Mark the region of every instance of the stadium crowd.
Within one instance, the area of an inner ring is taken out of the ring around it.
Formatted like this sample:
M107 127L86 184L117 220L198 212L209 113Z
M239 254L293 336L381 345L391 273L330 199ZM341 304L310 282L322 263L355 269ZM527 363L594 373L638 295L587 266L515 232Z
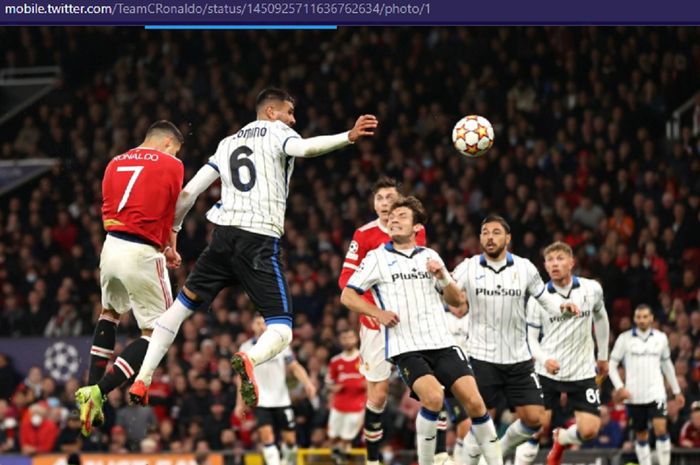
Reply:
M5 337L90 335L100 308L98 261L104 235L100 216L102 172L109 158L139 144L148 125L159 118L174 121L188 137L181 153L188 180L224 137L254 118L254 96L264 85L280 85L296 96L297 130L305 136L335 132L350 126L356 115L371 111L381 120L378 136L343 152L312 160L299 160L291 182L285 234L286 265L296 316L293 349L318 386L320 396L308 400L300 386L292 386L300 445L325 445L326 392L323 388L327 361L339 351L337 333L355 321L340 304L337 278L353 230L371 219L370 184L382 173L401 179L405 190L422 199L429 213L428 242L452 268L464 258L479 253L478 226L483 215L494 210L508 219L513 229L513 251L541 266L540 248L553 240L564 240L575 249L578 274L602 281L613 334L630 328L632 308L642 302L652 305L658 326L668 334L676 370L688 403L682 411L669 402L670 432L676 446L694 400L700 400L700 140L686 121L678 141L665 140L665 122L673 110L693 96L700 81L700 33L697 28L557 28L343 28L337 31L239 32L16 28L0 30L0 41L6 45L0 68L60 64L64 72L55 90L16 119L0 136L0 159L53 156L61 161L49 174L0 200L0 335ZM82 440L73 410L77 379L60 386L38 368L19 374L7 357L0 355L0 451L26 452L94 450L195 451L255 448L254 419L232 416L235 400L229 358L250 335L251 303L235 289L219 294L208 313L199 313L187 321L151 387L151 408L128 406L122 389L109 394L103 433ZM451 148L450 136L453 123L470 112L488 117L496 130L495 147L482 158L467 161ZM203 215L219 197L216 185L200 198L187 219L177 244L185 264L171 275L174 286L180 286L211 231ZM398 382L392 384L391 423L384 434L394 448L412 448L412 430L417 409ZM628 437L623 406L611 402L607 382L600 447L619 447ZM119 330L132 337L138 333L134 321L125 318ZM693 116L700 119L700 100Z

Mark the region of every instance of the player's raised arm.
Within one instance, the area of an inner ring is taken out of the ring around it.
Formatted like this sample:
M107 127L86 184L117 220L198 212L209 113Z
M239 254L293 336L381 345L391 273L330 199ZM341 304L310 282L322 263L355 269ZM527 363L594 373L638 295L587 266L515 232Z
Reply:
M466 301L464 294L458 287L455 281L447 270L443 262L435 259L429 259L427 262L427 269L433 276L437 280L437 284L441 291L445 302L449 305L456 307L463 305Z
M215 181L219 178L219 172L212 164L208 163L201 168L183 189L179 195L176 205L173 230L178 231L181 229L184 218L194 204L198 196L203 192Z
M341 148L354 143L361 137L372 136L378 125L378 121L374 115L362 115L357 120L354 127L351 130L333 135L318 136L310 138L304 139L294 137L286 140L283 145L283 150L287 155L297 157L316 157Z

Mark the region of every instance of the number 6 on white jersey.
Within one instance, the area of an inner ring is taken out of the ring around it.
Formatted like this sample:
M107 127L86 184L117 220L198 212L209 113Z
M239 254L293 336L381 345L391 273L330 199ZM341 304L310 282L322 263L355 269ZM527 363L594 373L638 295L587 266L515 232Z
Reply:
M127 185L121 200L117 209L117 213L121 211L125 205L129 197L134 184L143 169L143 166L123 166L115 168L117 172L132 172L131 177Z

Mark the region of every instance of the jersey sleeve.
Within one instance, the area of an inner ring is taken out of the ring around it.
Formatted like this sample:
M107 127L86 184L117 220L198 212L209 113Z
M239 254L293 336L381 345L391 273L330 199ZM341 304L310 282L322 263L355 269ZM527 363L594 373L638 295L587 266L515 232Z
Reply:
M286 151L286 145L289 140L294 138L301 139L301 136L293 129L280 121L277 121L271 128L275 139L279 145L280 152L287 156L291 156Z
M214 155L210 156L206 164L212 167L216 172L220 174L220 165L222 165L225 157L225 142L227 141L227 137L220 142Z
M626 341L627 337L625 333L624 333L619 336L615 342L613 349L610 355L610 359L616 362L621 362L624 358L626 347Z
M379 282L381 275L380 273L379 262L377 255L374 251L370 251L362 261L359 268L351 277L346 285L361 294Z
M325 378L325 383L331 385L336 383L337 382L338 372L337 367L338 365L332 361L331 361L328 366L328 371Z
M545 290L545 285L537 268L527 259L527 267L526 265L528 275L527 280L527 290L530 295L536 298L540 297Z
M365 244L363 244L362 233L360 230L356 230L351 241L343 263L341 272L338 283L340 289L344 289L353 273L358 270L361 263L368 251Z
M416 244L419 246L426 246L427 240L425 227L424 227L420 230L419 230L416 236Z
M286 364L289 364L296 360L296 359L293 352L289 346L288 346L283 350L282 354L284 358Z
M595 301L593 307L594 313L599 313L601 310L605 312L606 311L603 291L602 286L596 281L594 281L593 289L594 291Z
M529 298L526 307L526 321L527 325L539 328L542 328L542 319L541 308L537 300L533 298Z

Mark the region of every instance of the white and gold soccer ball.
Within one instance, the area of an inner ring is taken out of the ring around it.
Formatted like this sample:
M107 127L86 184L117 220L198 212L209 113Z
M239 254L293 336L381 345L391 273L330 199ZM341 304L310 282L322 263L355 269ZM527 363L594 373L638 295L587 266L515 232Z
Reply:
M494 140L494 131L492 125L486 118L476 115L468 115L459 120L454 127L452 133L452 138L454 146L462 155L472 158L481 156L485 153L493 146Z

